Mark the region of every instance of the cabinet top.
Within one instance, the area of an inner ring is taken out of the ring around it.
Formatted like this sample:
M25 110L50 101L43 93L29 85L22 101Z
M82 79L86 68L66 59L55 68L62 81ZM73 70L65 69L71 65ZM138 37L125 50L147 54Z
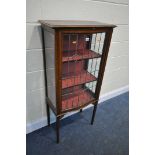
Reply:
M71 20L39 20L39 22L43 25L53 28L81 28L79 27L83 28L82 27L84 28L91 27L89 28L93 27L91 28L96 27L114 27L112 28L116 27L116 25L103 23L98 22L94 21L87 21Z

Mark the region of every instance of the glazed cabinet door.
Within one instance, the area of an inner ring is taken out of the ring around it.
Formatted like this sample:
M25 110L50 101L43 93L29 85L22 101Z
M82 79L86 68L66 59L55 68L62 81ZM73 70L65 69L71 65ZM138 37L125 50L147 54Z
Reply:
M75 32L62 32L61 35L61 77L61 101L60 106L61 112L66 112L75 109L75 110L94 102L98 100L98 96L100 89L102 81L101 82L102 76L101 78L99 74L103 74L104 68L105 66L100 67L102 62L103 65L104 63L104 56L106 56L104 53L105 49L104 46L106 42L106 37L108 37L107 32L105 31L87 32L89 31L85 32L73 31Z

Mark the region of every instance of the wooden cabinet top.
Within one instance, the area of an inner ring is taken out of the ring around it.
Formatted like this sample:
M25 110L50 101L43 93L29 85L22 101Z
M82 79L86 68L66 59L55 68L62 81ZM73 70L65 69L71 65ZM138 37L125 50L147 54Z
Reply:
M88 28L103 27L114 27L112 28L116 27L116 25L103 23L98 22L94 21L87 21L71 20L39 20L40 23L45 26L53 28Z

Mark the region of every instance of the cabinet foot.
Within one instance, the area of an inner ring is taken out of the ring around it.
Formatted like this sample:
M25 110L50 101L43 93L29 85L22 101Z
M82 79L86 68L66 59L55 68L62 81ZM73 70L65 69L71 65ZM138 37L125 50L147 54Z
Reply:
M91 121L91 125L93 125L96 112L97 106L97 104L94 105L93 113Z

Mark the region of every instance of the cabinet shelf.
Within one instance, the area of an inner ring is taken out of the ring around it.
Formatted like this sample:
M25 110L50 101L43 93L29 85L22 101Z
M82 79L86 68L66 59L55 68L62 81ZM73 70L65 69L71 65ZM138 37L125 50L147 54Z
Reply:
M78 73L74 73L68 75L70 76L67 75L63 76L62 81L62 89L74 86L79 85L90 82L97 80L97 78L93 75L87 71L84 70Z
M92 92L88 89L84 89L80 88L78 90L77 88L75 92L74 89L71 93L62 95L62 110L64 111L69 109L76 108L85 104L86 103L87 103L95 99L93 96Z
M101 57L101 54L100 54L88 49L81 49L83 50L71 51L65 51L63 52L63 56L62 60L63 62L74 61L86 59L98 58Z

